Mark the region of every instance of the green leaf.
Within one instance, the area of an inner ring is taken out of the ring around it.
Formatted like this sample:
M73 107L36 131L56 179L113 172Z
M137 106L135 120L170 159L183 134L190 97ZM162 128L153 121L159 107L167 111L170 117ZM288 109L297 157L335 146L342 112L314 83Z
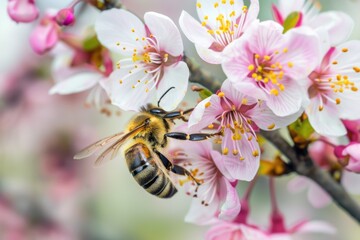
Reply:
M83 43L83 47L85 51L89 52L94 50L100 46L100 42L98 40L96 35L90 37L85 39Z
M200 92L199 90L199 95L202 100L203 100L211 96L212 94L213 93L209 90L204 88L204 90L203 88Z
M307 118L304 120L300 118L299 119L290 125L289 124L289 129L295 133L296 133L297 136L302 138L304 140L309 140L311 136L315 131Z
M293 12L289 14L285 20L283 26L284 28L283 33L285 33L289 30L295 27L301 19L301 13L299 12Z

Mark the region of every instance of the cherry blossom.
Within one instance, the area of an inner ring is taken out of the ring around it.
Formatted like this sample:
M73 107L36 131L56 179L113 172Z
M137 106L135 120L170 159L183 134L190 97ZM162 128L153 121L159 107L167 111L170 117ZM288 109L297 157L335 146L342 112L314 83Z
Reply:
M201 184L200 186L197 186L190 177L182 178L179 179L179 184L184 186L188 195L190 195L194 197L189 211L185 219L185 221L202 225L211 223L216 220L216 217L227 220L231 220L237 216L240 211L240 201L235 187L236 183L230 180L231 179L225 167L225 161L219 152L213 150L210 142L204 142L192 143L186 142L181 144L181 148L175 146L172 150L174 164L181 165L188 169Z
M189 127L194 130L199 130L206 128L216 130L217 132L222 131L223 135L220 140L223 155L229 157L225 164L233 178L241 180L251 180L255 175L259 167L260 149L255 131L259 128L266 130L274 130L286 126L298 117L296 114L281 118L275 115L269 108L266 103L262 101L258 101L252 97L237 91L228 79L223 84L220 91L199 103L190 116L189 121Z
M307 76L315 67L318 61L319 55L319 40L316 33L307 28L299 28L293 29L283 34L283 28L278 24L272 21L266 21L261 23L254 23L249 31L245 32L241 38L235 41L224 50L224 60L222 64L224 72L237 89L247 94L266 101L269 108L278 116L286 116L298 112L302 105L305 95L297 81Z
M102 12L96 23L95 28L101 43L112 51L122 55L124 58L116 63L117 69L110 75L110 79L103 84L113 104L124 110L139 110L141 106L161 100L160 107L168 111L175 109L182 100L187 90L189 71L185 62L181 61L183 50L183 46L180 33L175 24L167 16L152 12L147 12L144 17L145 25L133 14L124 10L114 9Z
M9 0L8 3L7 10L9 15L14 21L26 23L31 22L38 18L39 14L39 11L35 4L35 0Z
M182 12L179 21L181 28L189 40L194 43L197 51L201 58L205 61L214 64L220 64L222 60L222 53L225 47L238 38L244 33L252 22L256 21L259 11L259 4L258 0L252 0L249 9L244 4L242 0L226 0L222 1L208 0L198 0L196 5L197 7L197 13L201 23L197 21L185 11Z
M310 104L306 109L306 113L313 128L320 134L330 136L341 136L346 134L346 130L344 125L340 119L356 120L360 118L360 111L354 111L352 107L360 103L360 95L358 91L360 80L360 58L357 53L360 49L360 41L350 41L335 47L328 47L323 54L322 60L310 75L306 83L310 100Z
M335 155L340 159L339 161L341 165L342 165L349 171L355 172L356 173L360 173L360 143L351 142L351 143L345 146L346 145L341 145L336 147L334 151L335 151Z
M354 23L350 16L342 12L336 11L329 11L321 13L320 14L321 6L319 1L305 0L278 0L278 5L274 5L272 6L274 18L277 22L283 25L285 21L291 14L295 12L300 14L296 27L306 26L310 27L318 32L324 32L328 34L330 38L331 45L334 46L340 43L345 41L349 37L352 30L354 26Z

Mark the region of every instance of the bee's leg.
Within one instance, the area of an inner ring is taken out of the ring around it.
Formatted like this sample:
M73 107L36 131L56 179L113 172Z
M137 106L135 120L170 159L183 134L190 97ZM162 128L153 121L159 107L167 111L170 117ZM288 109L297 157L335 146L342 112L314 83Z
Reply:
M179 111L169 112L164 115L163 118L168 119L181 119L185 121L187 121L187 119L185 119L184 115L185 115L192 112L193 110L193 108L189 109L188 109L184 111Z
M158 156L162 162L166 169L167 169L170 171L171 171L176 174L181 175L187 176L191 178L197 185L200 185L200 182L193 176L192 175L189 171L182 167L178 165L174 165L168 160L166 156L165 156L161 153L155 149L154 150L154 151Z
M222 132L212 133L214 134L200 133L188 134L180 132L169 132L171 133L166 133L165 136L168 137L180 140L181 140L200 141L209 139L210 138L216 136L222 135Z

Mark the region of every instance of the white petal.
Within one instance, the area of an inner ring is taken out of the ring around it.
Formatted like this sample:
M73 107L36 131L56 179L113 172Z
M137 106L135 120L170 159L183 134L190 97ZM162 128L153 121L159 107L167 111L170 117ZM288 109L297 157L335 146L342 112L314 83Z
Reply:
M310 123L315 130L317 132L322 135L329 136L342 136L346 134L346 130L343 124L337 115L337 112L328 105L325 106L322 111L319 111L319 101L317 97L311 99L311 103L306 110Z
M110 76L110 80L102 83L102 85L106 91L113 104L117 106L126 111L128 110L139 111L141 107L146 105L149 103L154 103L155 95L156 95L154 87L152 90L150 84L144 84L144 82L138 83L138 79L149 79L151 75L146 75L143 70L132 74L124 80L124 76L128 74L128 70L115 70ZM121 79L123 82L121 85L119 82ZM146 89L150 89L147 93Z
M181 14L179 21L179 24L182 30L188 39L192 42L198 44L204 48L209 48L214 41L215 41L213 37L208 33L206 28L201 26L201 24L197 21L190 15L186 12L184 10Z
M159 85L156 91L158 102L162 96L162 98L160 103L160 107L166 111L170 111L175 109L183 99L185 95L187 90L189 74L189 70L185 62L182 61L174 65L164 68L164 72L163 76L160 81ZM170 91L167 93L165 92Z
M360 181L360 174L355 173L346 171L343 171L343 176L342 174L341 182L344 187L349 193L357 195L360 195L360 189L358 184Z
M123 53L123 47L125 47L132 52L134 48L142 47L141 42L143 41L136 41L136 38L143 39L141 38L146 37L145 27L138 17L131 13L122 9L110 9L112 10L103 11L99 16L95 24L95 30L97 34L99 41L105 46L111 50L115 52Z
M302 191L306 189L311 184L310 180L305 177L299 176L294 177L296 178L291 179L288 183L287 188L289 192L293 193L297 193Z
M183 45L181 36L179 31L177 27L172 20L168 17L164 15L153 12L147 12L144 16L144 18L146 25L158 41L160 47L162 51L166 52L173 56L178 56L182 54L184 49L183 50Z
M82 72L84 73L79 73L69 77L66 79L55 84L49 91L50 94L69 94L81 92L89 89L96 85L100 80L104 76L100 73L94 72Z
M203 60L208 63L213 64L221 64L222 60L222 52L218 52L210 49L209 48L205 48L201 45L199 44L195 44L195 49L196 47L197 52L202 59Z
M205 207L205 206L201 204L201 200L199 199L193 199L189 210L185 218L185 222L194 223L198 225L208 225L216 222L217 221L215 217L216 212L218 209L218 202L217 200L217 204L210 204L210 205Z
M298 233L318 233L335 234L336 232L336 228L329 224L329 223L322 221L309 221L311 222L307 222L300 226L297 230Z

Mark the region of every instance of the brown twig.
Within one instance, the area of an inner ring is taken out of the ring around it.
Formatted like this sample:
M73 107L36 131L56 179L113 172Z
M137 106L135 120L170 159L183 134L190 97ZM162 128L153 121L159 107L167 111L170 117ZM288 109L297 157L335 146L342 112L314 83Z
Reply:
M264 131L260 133L270 142L284 154L289 160L295 172L299 174L307 177L311 179L315 182L329 194L333 199L335 203L346 211L350 215L360 223L360 207L351 197L342 186L331 177L328 173L323 170L313 162L308 153L306 149L300 149L295 146L293 147L282 137L278 131L274 131L266 132Z

